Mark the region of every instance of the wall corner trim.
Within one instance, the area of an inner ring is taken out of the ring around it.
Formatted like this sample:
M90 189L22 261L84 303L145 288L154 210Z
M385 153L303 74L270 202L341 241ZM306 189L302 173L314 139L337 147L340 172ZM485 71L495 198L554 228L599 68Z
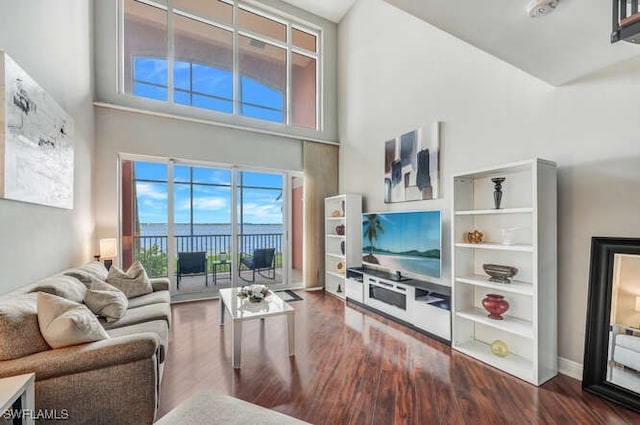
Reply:
M583 373L583 366L581 363L575 362L565 358L558 357L558 369L559 373L581 381Z

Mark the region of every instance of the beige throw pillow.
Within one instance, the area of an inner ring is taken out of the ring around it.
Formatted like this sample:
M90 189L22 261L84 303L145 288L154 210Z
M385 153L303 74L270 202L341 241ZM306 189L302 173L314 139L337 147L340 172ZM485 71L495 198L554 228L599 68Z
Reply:
M97 279L97 275L86 271L79 268L74 268L64 272L65 275L70 276L78 280L85 285L88 290L94 280ZM100 279L103 281L105 279Z
M135 261L131 266L126 273L117 267L113 266L110 269L106 281L110 284L121 290L125 294L127 298L132 298L148 294L153 292L153 288L144 268L139 261Z
M5 296L0 299L0 361L10 360L51 349L43 338L39 329L37 311L37 295L34 293L30 294L15 296Z
M37 298L38 320L40 331L49 346L56 349L110 338L93 313L85 306L51 294L39 292Z
M104 281L106 278L108 273L106 268L103 263L97 261L93 261L77 268L83 271L87 272L91 274L97 278Z
M74 277L66 275L56 275L36 282L33 288L29 292L44 292L64 298L74 302L80 303L83 301L86 291L86 286Z
M128 300L125 294L115 287L105 282L94 279L85 296L84 302L93 313L99 316L106 318L107 322L114 322L121 318L126 313L128 305Z

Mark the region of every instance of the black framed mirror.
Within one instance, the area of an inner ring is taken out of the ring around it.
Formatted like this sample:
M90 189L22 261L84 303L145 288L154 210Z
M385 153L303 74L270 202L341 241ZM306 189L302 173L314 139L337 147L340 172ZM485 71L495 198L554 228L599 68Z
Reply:
M584 390L636 411L640 412L640 238L592 237L584 364L582 386Z

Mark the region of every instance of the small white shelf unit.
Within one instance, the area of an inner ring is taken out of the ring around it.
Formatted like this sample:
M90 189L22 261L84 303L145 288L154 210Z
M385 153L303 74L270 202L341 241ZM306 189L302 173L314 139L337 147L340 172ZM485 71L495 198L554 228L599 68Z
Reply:
M537 158L453 176L452 253L452 348L535 385L540 385L557 375L557 183L556 163ZM482 306L482 299L491 293L502 295L511 305L501 320L490 319L487 312ZM483 270L483 264L496 264L514 266L519 270L512 282L507 284L489 281L489 277ZM492 355L490 344L496 340L504 341L511 351L505 358ZM495 209L493 177L503 177L501 209ZM484 234L482 243L475 244L465 241L465 233L476 229Z
M362 196L357 194L344 194L326 198L324 214L325 220L325 290L329 293L345 300L346 267L357 267L361 266L362 246L361 230L362 226ZM339 226L344 226L344 234L340 235L335 229Z

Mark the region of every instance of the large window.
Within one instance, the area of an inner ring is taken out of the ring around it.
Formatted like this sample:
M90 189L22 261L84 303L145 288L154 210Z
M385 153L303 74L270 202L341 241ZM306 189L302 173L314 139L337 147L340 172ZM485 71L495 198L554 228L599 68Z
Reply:
M320 32L307 25L270 14L233 0L123 0L123 92L136 96L281 124L287 126L319 129L320 116L319 97Z
M284 173L248 170L237 167L218 167L166 161L152 162L123 159L121 163L121 194L122 264L126 269L135 261L140 261L151 277L175 277L177 292L205 292L248 282L260 282L271 286L287 284L289 272L287 229L289 219L286 206L289 198ZM260 252L269 251L273 261L263 269L253 270L248 259ZM201 258L196 264L179 263L181 258L195 257ZM302 248L298 243L296 256L301 256ZM194 267L197 271L196 276L188 276Z

